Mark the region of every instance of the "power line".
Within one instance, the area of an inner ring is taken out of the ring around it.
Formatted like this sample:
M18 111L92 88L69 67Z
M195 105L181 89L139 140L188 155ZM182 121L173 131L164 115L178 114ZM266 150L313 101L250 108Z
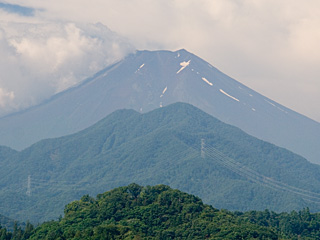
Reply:
M286 191L300 196L305 200L314 202L320 204L320 194L303 189L295 187L289 185L276 180L265 176L249 168L229 157L224 154L217 149L210 145L206 145L206 155L207 157L217 161L224 166L236 173L254 182L267 187L277 190Z
M255 183L279 191L285 191L299 196L305 200L311 202L320 203L320 194L315 192L292 186L274 179L266 176L246 166L226 155L215 147L206 143L204 138L202 138L201 143L200 150L193 147L186 146L181 148L173 154L164 154L164 156L168 162L177 159L182 163L193 158L199 157L202 159L207 159L212 160L227 168L237 174ZM97 181L76 181L53 179L43 179L28 175L27 181L26 192L27 196L31 196L32 193L41 189L52 189L65 191L73 189L79 190L90 190L89 186ZM154 143L148 143L146 147L153 147ZM16 188L16 190L20 191L19 189L23 190L23 188ZM83 186L87 184L87 187Z

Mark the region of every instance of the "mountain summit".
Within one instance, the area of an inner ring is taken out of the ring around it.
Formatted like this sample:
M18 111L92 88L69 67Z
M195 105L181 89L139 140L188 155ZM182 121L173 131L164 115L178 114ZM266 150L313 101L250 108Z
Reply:
M138 51L119 62L106 68L77 86L56 95L42 104L21 112L4 117L0 119L1 144L20 150L42 139L60 136L76 132L90 126L115 110L129 108L143 113L176 102L184 102L192 104L226 123L236 126L256 137L288 149L303 156L313 163L320 163L320 124L281 105L267 98L229 77L202 59L182 49L176 52L166 51Z

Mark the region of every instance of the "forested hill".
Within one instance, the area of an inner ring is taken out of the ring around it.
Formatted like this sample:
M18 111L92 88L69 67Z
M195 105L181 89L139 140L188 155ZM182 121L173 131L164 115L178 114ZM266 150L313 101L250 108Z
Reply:
M0 166L5 164L4 163L3 161L6 159L8 159L14 156L17 152L17 151L5 146L0 146L0 164L1 164Z
M200 199L194 196L170 188L164 185L160 185L152 187L142 187L136 184L130 184L129 186L121 187L97 196L97 199L92 198L87 195L83 196L80 201L75 201L67 205L65 209L65 217L58 221L44 223L36 229L28 239L36 239L40 240L47 239L248 239L252 238L265 239L277 239L277 234L269 228L250 223L239 218L230 212L217 210L208 205L204 205Z
M299 210L307 206L313 211L320 211L320 166L312 164L305 159L284 149L262 141L250 136L239 129L223 123L192 105L181 103L177 103L143 114L130 110L118 110L89 128L75 134L59 138L43 140L20 152L15 152L7 148L8 156L1 161L0 174L0 213L23 222L29 221L36 223L57 218L61 215L66 204L86 194L95 195L104 191L135 182L142 185L150 185L165 184L202 198L204 202L219 208L243 211L269 209L273 211L284 211Z
M5 227L7 229L12 230L14 226L14 222L15 224L14 220L11 219L7 217L0 214L0 226Z
M165 185L160 185L143 187L134 183L127 186L117 188L99 195L95 199L86 194L80 200L72 202L65 207L65 216L57 221L46 222L34 229L29 223L24 230L16 227L13 232L9 232L4 229L0 229L0 239L7 239L22 240L31 239L35 240L52 239L76 240L87 239L175 239L216 239L220 240L227 239L268 239L315 240L320 239L320 213L310 213L309 208L298 212L294 211L290 213L277 213L268 211L232 212L225 210L219 210L203 203L200 198L171 188Z

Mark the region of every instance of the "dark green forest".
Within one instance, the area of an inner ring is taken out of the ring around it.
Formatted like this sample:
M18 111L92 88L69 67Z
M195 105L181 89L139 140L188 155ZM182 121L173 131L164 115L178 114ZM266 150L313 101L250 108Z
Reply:
M80 200L72 202L65 207L64 214L59 220L46 222L35 228L28 222L23 229L15 224L13 231L8 231L4 228L0 228L0 239L13 239L17 240L32 239L102 239L320 239L320 213L310 213L309 209L287 213L277 213L267 210L263 211L231 212L227 210L219 210L209 205L204 204L200 198L171 188L165 185L148 186L144 187L134 183L127 186L117 188L98 195L95 199L85 194Z
M15 221L7 217L0 214L0 226L1 226L9 230L13 230L13 227L15 223Z
M226 124L188 104L178 103L143 114L130 110L120 110L115 112L91 127L73 135L41 141L22 151L18 152L5 147L0 147L0 213L22 222L29 220L33 224L57 218L63 214L64 206L86 194L93 196L105 191L134 182L141 185L151 185L164 184L188 193L199 196L206 203L221 209L244 211L269 209L276 212L299 210L309 207L312 212L320 211L320 166L312 164L305 159L287 150L257 139L232 126ZM26 194L28 190L28 179L30 175L30 194Z

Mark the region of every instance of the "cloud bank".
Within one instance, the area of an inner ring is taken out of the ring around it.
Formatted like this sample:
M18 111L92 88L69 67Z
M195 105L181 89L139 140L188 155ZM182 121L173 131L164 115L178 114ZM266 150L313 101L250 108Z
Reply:
M280 103L312 118L320 122L320 112L316 106L320 99L320 74L318 64L320 60L320 2L316 0L300 1L285 0L281 1L271 0L163 0L102 0L84 1L70 0L66 1L58 0L54 1L32 0L12 0L11 3L35 9L33 21L61 22L82 22L93 23L100 22L119 34L126 37L136 48L153 50L158 49L176 50L180 48L184 48L205 59L227 74L255 90ZM11 91L17 97L17 93L11 88L0 83L4 97L8 102ZM26 46L32 46L31 39L25 43L18 42L20 48L27 52ZM7 22L16 21L16 17L5 16ZM9 47L18 49L18 46L9 41ZM48 42L45 46L58 45ZM76 53L69 50L76 60ZM65 74L66 82L72 82ZM67 30L63 30L67 39ZM81 28L76 23L75 28Z
M10 112L25 108L34 105L56 93L78 83L87 77L95 73L104 67L120 59L134 49L127 41L120 37L102 24L83 24L66 22L22 23L2 22L0 26L0 49L1 53L0 64L0 115L4 115Z

